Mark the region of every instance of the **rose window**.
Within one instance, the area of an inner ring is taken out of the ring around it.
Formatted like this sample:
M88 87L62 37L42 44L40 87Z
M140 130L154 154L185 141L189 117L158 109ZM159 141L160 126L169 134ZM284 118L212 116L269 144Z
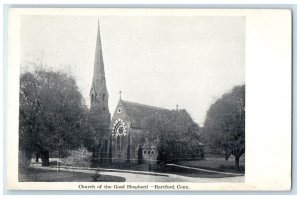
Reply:
M123 120L119 119L117 120L116 120L113 126L112 134L115 136L120 135L121 135L125 136L126 134L126 129L125 122Z

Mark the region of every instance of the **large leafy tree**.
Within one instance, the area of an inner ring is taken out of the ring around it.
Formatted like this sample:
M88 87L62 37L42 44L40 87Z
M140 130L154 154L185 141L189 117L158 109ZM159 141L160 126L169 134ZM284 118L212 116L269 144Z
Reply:
M226 159L231 155L235 156L235 161L236 169L239 170L239 160L241 156L245 153L245 86L235 86L231 91L225 94L213 104L211 106L207 113L205 122L204 127L208 143L209 143L210 147L216 149L224 154Z
M179 111L171 110L164 110L150 116L144 119L143 123L144 127L148 130L146 137L149 142L155 143L158 150L158 161L164 163L174 160L176 160L176 156L184 154L188 154L190 155L195 151L195 147L199 147L199 134L198 136L199 127L193 120L190 116L186 110L177 110ZM178 152L178 146L181 149Z
M40 70L33 73L27 72L21 75L20 80L20 98L19 121L19 142L20 150L25 153L28 158L34 153L39 154L42 159L42 164L45 166L49 165L49 152L56 152L59 158L64 154L66 150L76 148L82 145L88 145L92 142L93 132L90 127L87 115L88 115L88 111L74 79L64 73Z

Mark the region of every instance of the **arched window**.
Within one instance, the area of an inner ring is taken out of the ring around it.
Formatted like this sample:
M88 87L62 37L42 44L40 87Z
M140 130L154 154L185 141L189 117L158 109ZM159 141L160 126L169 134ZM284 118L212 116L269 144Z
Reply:
M122 135L126 135L126 128L125 121L124 123L121 119L117 119L114 123L113 128L113 133L116 134Z
M125 145L124 141L125 143L125 136L121 136L121 141L120 145L123 146ZM120 148L122 149L121 146Z
M120 151L121 149L121 142L119 134L117 137L117 151Z
M104 100L106 95L105 92L102 96L102 100Z

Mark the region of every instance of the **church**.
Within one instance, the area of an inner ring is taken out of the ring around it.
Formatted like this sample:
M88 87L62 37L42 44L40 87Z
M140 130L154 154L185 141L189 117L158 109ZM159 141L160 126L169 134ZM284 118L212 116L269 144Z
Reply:
M143 119L154 114L168 110L166 109L123 100L120 92L120 98L112 117L111 116L108 105L109 95L107 88L101 43L99 23L98 21L98 26L96 46L95 52L94 69L92 84L90 92L90 99L91 101L90 112L95 114L101 124L101 128L105 134L105 138L101 145L101 158L113 162L143 163L145 162L152 163L156 163L158 155L156 143L151 143L144 137L147 130L143 123ZM199 154L199 149L195 150Z

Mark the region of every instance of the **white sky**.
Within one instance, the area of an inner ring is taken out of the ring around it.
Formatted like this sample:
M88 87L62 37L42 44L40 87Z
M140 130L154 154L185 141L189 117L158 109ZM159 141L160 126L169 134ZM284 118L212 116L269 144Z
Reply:
M245 17L228 17L178 16L174 17L166 16L103 16L99 17L69 16L23 16L21 23L21 71L32 70L36 64L42 63L56 70L62 70L71 74L76 80L79 88L88 106L90 102L89 95L92 81L97 31L97 20L99 19L104 62L109 96L109 107L112 115L119 98L119 91L122 90L122 99L139 103L172 109L178 104L180 108L185 108L191 115L196 122L202 125L205 119L206 113L212 103L224 93L229 91L233 86L244 84L245 80Z

